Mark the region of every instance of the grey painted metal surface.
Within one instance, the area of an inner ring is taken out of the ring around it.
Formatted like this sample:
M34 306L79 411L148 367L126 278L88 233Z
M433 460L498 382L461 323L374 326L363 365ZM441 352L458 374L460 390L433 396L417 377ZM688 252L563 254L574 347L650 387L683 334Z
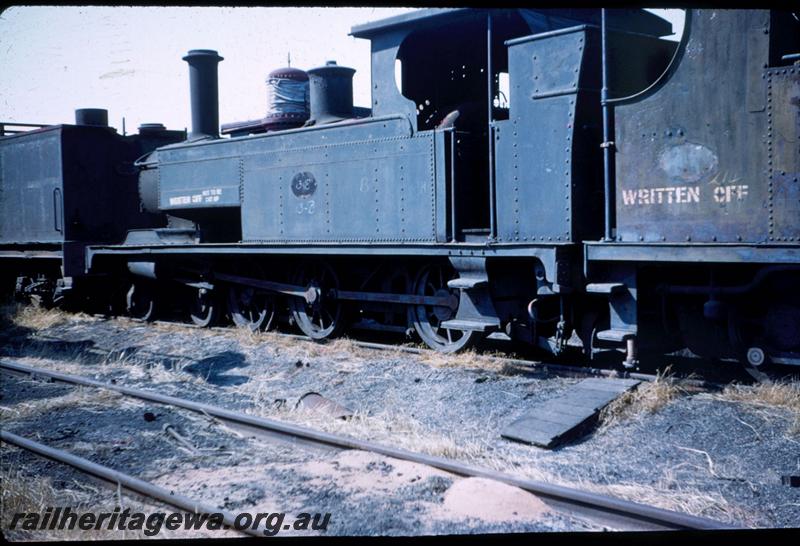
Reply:
M590 261L620 261L694 263L800 263L800 248L787 245L769 245L703 244L644 244L625 243L623 244L585 243L586 259Z
M509 120L496 122L498 239L511 242L555 242L576 240L579 234L597 235L599 227L599 215L590 213L596 206L598 178L582 168L586 158L580 158L574 148L584 146L585 132L577 129L576 114L581 113L584 120L596 117L597 109L579 109L579 101L596 100L597 71L586 71L584 59L596 42L596 32L591 27L579 26L509 41L509 75L511 83L511 110Z
M445 198L444 173L437 177L437 143L443 153L443 134L430 132L412 134L407 120L400 116L327 125L322 131L313 128L192 145L171 146L160 150L158 158L160 209L165 211L233 207L242 207L242 241L332 242L365 241L444 241L444 212L437 209Z
M436 241L436 204L435 137L431 132L417 134L413 137L393 139L368 139L369 124L343 134L342 141L320 146L285 149L277 153L251 155L243 160L243 241L306 241L310 242L387 241Z
M309 80L309 92L310 122L321 124L354 118L353 103L353 90L352 79L356 69L337 65L335 61L329 61L323 66L311 69L307 72Z
M190 65L190 87L192 122L192 131L189 139L210 138L215 138L219 136L218 73L218 63L224 59L214 50L197 49L189 51L183 59Z
M63 244L65 276L79 275L84 273L84 247L90 243L114 243L123 241L128 228L156 226L159 218L139 210L135 170L132 163L144 151L179 138L182 133L169 131L143 136L133 135L125 138L108 127L60 125L0 138L0 245L16 249L44 244Z
M160 210L169 212L212 208L239 207L242 201L243 181L253 160L265 162L268 158L274 166L280 167L283 154L304 150L312 155L313 163L325 158L327 144L345 144L355 139L374 140L407 137L412 134L408 119L393 117L362 120L230 139L185 143L161 148L158 152L158 178L157 183ZM313 159L313 153L319 153L319 158Z
M61 155L61 129L43 129L30 134L0 139L0 244L57 243L63 241L63 181Z
M766 68L770 61L770 13L766 11L734 10L699 10L691 16L688 41L666 80L645 95L616 106L617 240L624 242L686 242L755 243L800 242L800 210L798 203L798 126L796 105L800 67Z
M90 108L83 108L75 110L75 124L77 125L108 126L108 112L106 109Z
M153 229L136 232L136 237L129 237L125 245L93 246L86 249L86 264L89 269L95 267L98 260L107 257L124 257L128 259L155 259L168 256L202 256L206 258L240 256L288 256L309 255L320 256L331 255L344 256L465 257L522 258L536 258L543 266L545 277L555 293L573 287L575 262L578 251L577 245L564 243L545 245L514 245L438 244L365 242L340 244L332 243L291 243L287 242L268 244L189 244L190 232L180 236L160 238Z
M557 28L571 26L580 22L587 22L599 25L600 15L598 9L505 9L430 8L415 11L372 22L357 25L352 28L351 36L368 38L407 28L419 29L426 26L447 25L456 20L468 17L485 18L487 12L499 15L503 12L519 12L521 16L542 25L555 25L549 28L540 27L535 31L550 30ZM638 9L615 9L610 11L610 28L632 30L657 36L664 36L671 33L671 24L655 15Z

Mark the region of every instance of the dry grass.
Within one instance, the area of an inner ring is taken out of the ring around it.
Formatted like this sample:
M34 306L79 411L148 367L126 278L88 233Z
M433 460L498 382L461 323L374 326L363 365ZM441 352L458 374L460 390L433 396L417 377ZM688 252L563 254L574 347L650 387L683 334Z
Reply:
M668 369L657 374L655 380L639 384L637 388L628 391L613 401L600 412L599 420L602 429L642 414L651 414L658 411L683 392L683 390Z
M53 346L34 342L25 345L23 352L25 356L19 363L32 366L74 375L87 375L87 363L99 364L104 373L123 370L132 379L145 381L154 385L185 382L205 390L215 390L215 387L209 385L206 378L185 371L186 366L196 363L194 359L187 357L178 358L166 364L156 356L149 356L146 351L141 354L137 352L113 351L104 355L89 352L81 345L54 348Z
M626 481L622 476L617 483L600 484L591 478L574 477L568 474L562 474L557 470L549 470L547 464L537 460L537 453L520 454L500 456L493 455L490 459L479 461L481 466L539 481L612 496L661 508L719 520L740 525L755 525L754 515L743 509L727 501L721 491L709 491L704 480L688 480L678 474L680 467L672 468L655 467L654 472L658 480L652 484L634 483ZM603 476L606 471L604 465L595 463L592 459L579 452L563 451L561 455L561 466L570 464L582 467L588 476Z
M32 365L48 363L51 361L66 361L83 362L92 357L87 351L87 345L77 343L75 344L58 344L44 343L38 340L34 339L32 340L27 340L20 345L19 349L19 353L25 355L26 359L33 361Z
M749 385L733 384L726 386L722 393L712 396L718 400L742 403L766 409L775 408L780 408L788 410L793 414L793 422L788 431L794 435L800 435L800 383L792 381L770 381Z
M84 313L69 313L56 308L48 309L31 305L15 304L9 304L0 307L0 314L3 318L2 322L18 328L22 328L36 331L40 331L64 324L70 321L83 320L93 320L93 318Z
M207 391L215 391L219 388L208 383L208 378L186 371L187 367L197 362L193 359L184 357L165 365L161 362L134 354L134 355L119 354L116 358L107 359L103 364L106 368L119 368L127 372L130 379L142 380L152 385L175 383L190 383L195 387ZM146 363L141 365L143 357Z
M148 538L141 530L126 531L102 529L94 530L71 530L25 531L18 528L12 531L8 528L15 513L34 513L43 514L48 507L64 507L69 506L72 511L82 513L111 511L123 498L119 497L110 490L98 489L90 485L73 481L66 486L58 488L54 487L51 478L43 476L26 476L18 467L0 469L0 479L3 485L0 495L0 527L7 539L16 541L41 540L98 540ZM132 505L126 504L124 508L130 508L135 511L146 511L141 504Z
M274 404L273 382L295 371L290 368L273 376L254 379L240 387L242 393L252 397L253 407L251 413L292 422L309 427L420 452L462 460L500 471L524 475L530 478L578 488L585 488L660 507L747 525L749 516L726 501L721 493L702 491L693 484L677 478L672 469L665 469L657 483L650 485L626 483L599 485L586 480L570 480L546 469L536 457L500 455L478 440L483 434L472 435L476 440L464 441L427 427L410 415L394 410L400 405L390 400L383 401L384 410L371 415L358 411L349 420L339 420L317 412ZM184 333L188 331L199 337L218 336L233 337L244 346L259 346L284 360L324 359L342 371L354 371L377 358L393 358L414 359L435 368L452 367L504 372L506 364L487 355L469 351L455 355L426 352L416 355L400 351L377 351L359 346L345 338L322 344L315 344L271 333L254 333L246 329L202 330L179 324L156 324L156 330ZM604 409L601 415L602 426L606 427L644 413L656 412L682 393L683 389L667 369L652 382L639 384L638 389L626 393ZM752 387L733 385L717 396L731 401L791 409L797 417L795 427L800 433L800 391L796 384L760 384ZM193 360L181 360L168 369L161 365L131 366L131 362L141 357L118 354L104 361L103 365L124 367L135 378L142 377L154 383L182 381L192 381L207 388L204 379L181 370ZM60 323L65 314L33 309L20 318L21 324L46 328ZM51 400L40 407L14 407L12 411L47 411L76 402L67 396ZM65 362L61 358L51 366L64 371L86 372L79 363ZM31 502L48 493L46 480L40 484L31 481ZM14 413L6 414L0 407L0 418L17 417ZM592 465L591 461L575 460L575 464ZM23 492L18 486L16 495L21 498ZM103 538L97 533L90 538ZM82 356L76 352L76 361Z
M120 394L116 392L85 387L78 387L64 395L60 396L37 399L11 406L0 406L0 422L46 414L65 408L80 408L87 411L99 413L107 411L110 406L116 409L133 403Z
M659 507L663 509L686 513L696 516L709 518L738 525L755 526L756 522L751 513L727 501L721 493L701 491L691 486L683 486L678 482L668 484L663 481L654 487L642 484L614 484L605 486L587 485L585 488L631 501Z
M98 529L85 530L75 529L36 531L22 530L19 522L15 530L10 530L9 526L15 513L33 513L44 514L48 507L68 507L77 514L111 512L118 506L123 510L128 509L133 513L144 513L147 517L151 514L177 511L177 509L138 496L113 487L98 483L96 487L88 482L72 481L61 487L55 487L50 477L25 475L20 467L0 468L0 479L3 485L0 491L0 528L5 538L11 541L83 541L128 539L220 537L232 536L232 532L217 532L206 530L192 531L180 529L172 531L162 526L158 535L149 536L145 529L122 530L109 528L105 525Z
M499 372L501 373L507 370L507 363L497 357L506 355L492 354L484 353L480 354L473 349L471 349L455 354L438 353L433 351L420 354L417 358L422 363L437 368L455 368Z
M379 413L369 415L363 412L355 412L347 419L336 419L327 414L301 407L296 409L272 405L257 405L247 413L269 418L279 419L307 427L401 448L431 455L466 460L476 460L486 455L485 446L476 441L466 442L456 440L454 436L442 434L427 427L411 416L387 409Z
M718 397L730 401L742 402L757 405L786 408L794 412L800 413L800 384L793 382L764 382L749 386L737 384L728 385Z

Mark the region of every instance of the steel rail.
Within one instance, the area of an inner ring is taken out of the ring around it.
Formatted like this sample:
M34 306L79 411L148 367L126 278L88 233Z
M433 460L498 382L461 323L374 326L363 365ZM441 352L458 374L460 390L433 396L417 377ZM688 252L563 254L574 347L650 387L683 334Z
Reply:
M681 513L598 494L513 476L493 470L479 468L453 460L312 429L271 419L239 413L215 406L119 385L105 383L91 379L12 363L0 359L0 369L48 378L56 381L108 390L151 402L160 403L210 415L220 419L324 445L347 449L357 449L433 467L462 476L488 478L520 488L550 501L556 508L594 518L633 530L725 529L735 527L717 521Z
M151 483L72 454L46 445L4 430L0 430L0 439L5 442L47 458L73 467L85 473L115 484L150 498L159 500L167 504L192 513L209 515L217 513L222 514L224 524L233 530L255 536L264 537L263 533L249 527L238 529L235 524L235 517L230 513L207 504L176 493Z

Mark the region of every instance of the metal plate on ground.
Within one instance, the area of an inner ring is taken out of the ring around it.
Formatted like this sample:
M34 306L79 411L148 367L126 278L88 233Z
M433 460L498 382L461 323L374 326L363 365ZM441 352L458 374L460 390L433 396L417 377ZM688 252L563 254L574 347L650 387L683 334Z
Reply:
M582 381L571 387L568 393L553 399L537 404L526 413L511 423L501 432L501 436L507 439L523 442L545 448L551 448L567 440L576 438L597 416L600 410L623 393L636 387L641 381L630 379L608 379L590 378Z

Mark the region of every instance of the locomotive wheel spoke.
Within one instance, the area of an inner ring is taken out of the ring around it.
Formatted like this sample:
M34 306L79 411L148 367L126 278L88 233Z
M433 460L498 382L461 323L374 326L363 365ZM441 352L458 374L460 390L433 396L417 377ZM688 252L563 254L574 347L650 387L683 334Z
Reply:
M253 332L267 330L273 326L275 315L275 298L270 294L260 292L252 287L240 285L231 285L228 293L229 297L228 302L231 318L236 326L248 329Z
M144 281L137 281L132 283L126 295L126 311L129 317L135 320L140 321L149 322L154 320L156 307L155 300L155 291L150 284Z
M193 323L200 327L210 327L216 323L219 313L219 306L215 300L214 292L209 291L193 289L189 291L190 305L190 317Z
M330 297L331 291L339 288L338 278L332 268L324 262L319 261L300 267L294 277L294 284L306 287L312 286L318 288L319 298L310 305L303 298L295 297L290 299L290 308L295 322L304 334L315 340L322 340L334 337L339 334L342 328L342 310L340 302Z
M457 352L470 346L483 336L481 332L457 330L442 327L442 323L455 317L456 311L448 308L425 305L417 305L408 308L414 328L425 343L430 347L440 352L449 353ZM443 297L456 292L447 287L447 281L451 278L451 273L444 266L437 264L425 266L417 275L414 293L418 295Z

